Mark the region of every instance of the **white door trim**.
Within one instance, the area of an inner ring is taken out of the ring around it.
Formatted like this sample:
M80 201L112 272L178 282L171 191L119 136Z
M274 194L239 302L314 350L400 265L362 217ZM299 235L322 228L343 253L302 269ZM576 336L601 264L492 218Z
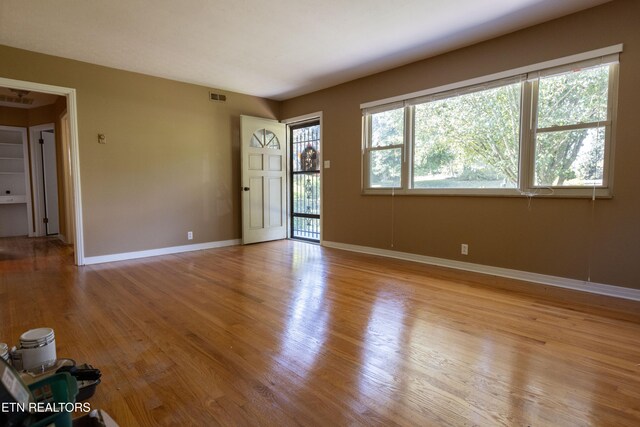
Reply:
M76 265L84 265L84 245L83 232L82 209L81 187L80 178L80 164L77 113L76 89L39 83L16 80L0 77L0 86L64 96L67 98L67 109L69 116L71 172L72 178L74 210L75 234L74 248Z
M69 152L70 154L69 127L69 116L68 112L64 112L60 119L61 126L60 131L61 148L62 152L63 183L65 196L65 208L66 212L65 219L65 225L66 235L58 235L64 243L73 243L75 238L74 225L74 212L73 195L72 178Z
M287 182L286 186L287 190L287 237L291 239L291 211L290 202L291 186L290 177L291 173L290 168L291 146L289 126L309 121L318 120L320 125L320 138L319 142L320 160L320 221L320 245L322 245L324 240L323 238L324 228L323 224L324 214L324 161L323 140L324 136L323 123L323 112L319 111L283 120L281 122L287 125L286 137L287 147Z

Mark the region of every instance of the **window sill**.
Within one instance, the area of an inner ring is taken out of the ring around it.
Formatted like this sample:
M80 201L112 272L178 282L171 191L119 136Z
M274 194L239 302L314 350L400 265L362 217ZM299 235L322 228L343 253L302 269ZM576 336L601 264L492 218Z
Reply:
M590 198L594 197L594 188L544 188L530 189L524 192L514 189L410 189L370 188L368 189L362 189L361 194L366 196L373 195L387 196L389 195L412 196L474 197L524 197L547 198ZM602 199L612 199L613 195L610 189L606 188L595 188L595 198Z

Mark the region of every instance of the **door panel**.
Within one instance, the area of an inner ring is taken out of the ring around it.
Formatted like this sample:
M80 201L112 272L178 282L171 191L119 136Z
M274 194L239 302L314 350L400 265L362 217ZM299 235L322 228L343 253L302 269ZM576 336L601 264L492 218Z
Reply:
M281 171L282 169L282 160L280 156L274 156L270 155L269 158L269 170L272 171Z
M252 190L249 193L250 202L249 206L250 212L250 223L249 227L252 229L262 229L264 225L263 204L264 206L263 185L263 178L261 177L250 178L249 185Z
M285 126L273 120L245 116L241 116L241 148L242 168L241 172L242 194L242 214L243 244L253 243L286 238L286 228L285 224L286 206L285 154L286 148Z
M283 179L279 178L269 178L269 197L270 199L269 204L270 208L269 213L269 222L270 226L274 227L283 226L283 218L282 218L284 210L283 205L282 195L280 190L283 184Z
M250 154L249 157L249 170L262 171L263 167L263 160L262 162L263 156L260 154Z

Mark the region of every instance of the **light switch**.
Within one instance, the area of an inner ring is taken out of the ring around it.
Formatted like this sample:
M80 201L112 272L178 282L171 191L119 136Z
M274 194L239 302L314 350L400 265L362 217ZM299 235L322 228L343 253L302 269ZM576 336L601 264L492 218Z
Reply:
M330 168L330 160L325 160L324 163L324 168L326 169Z

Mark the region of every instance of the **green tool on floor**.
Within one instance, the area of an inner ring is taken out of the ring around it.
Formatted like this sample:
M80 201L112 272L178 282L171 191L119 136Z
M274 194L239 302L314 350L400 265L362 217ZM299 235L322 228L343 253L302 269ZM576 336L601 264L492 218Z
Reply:
M72 415L78 388L76 379L68 373L57 373L27 386L22 381L17 371L5 361L0 359L0 425L8 427L42 427L52 425L56 427L72 427Z

